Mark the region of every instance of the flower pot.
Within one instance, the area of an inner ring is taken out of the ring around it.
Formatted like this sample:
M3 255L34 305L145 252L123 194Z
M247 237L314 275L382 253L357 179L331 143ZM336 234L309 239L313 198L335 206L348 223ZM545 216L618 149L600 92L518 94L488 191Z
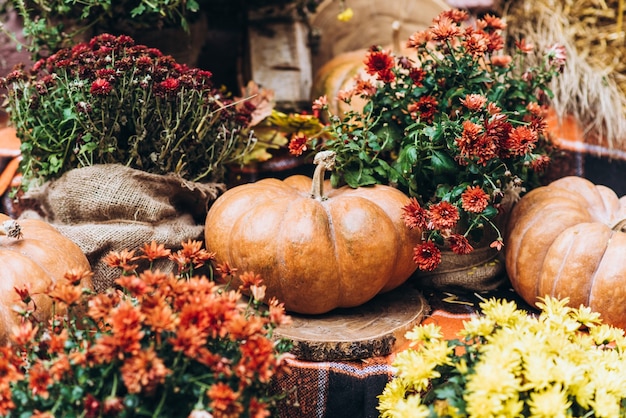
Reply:
M486 291L498 288L506 279L503 253L487 245L473 249L471 253L463 255L456 254L448 249L443 251L440 265L434 271L417 271L414 275L420 286L442 290L455 290Z

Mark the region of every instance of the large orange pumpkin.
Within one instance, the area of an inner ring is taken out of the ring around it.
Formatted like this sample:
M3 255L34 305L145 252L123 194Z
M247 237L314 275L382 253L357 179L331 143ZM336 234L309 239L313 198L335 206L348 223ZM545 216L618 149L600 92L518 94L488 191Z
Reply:
M523 197L512 210L508 225L505 245L506 269L514 289L530 304L535 304L538 298L548 295L560 298L569 298L571 307L585 305L600 313L605 322L620 327L626 327L626 197L619 198L610 188L600 185L595 185L584 178L569 176L557 180L546 186L534 189Z
M65 273L74 269L90 270L90 266L86 257L77 245L62 235L52 226L44 221L33 219L25 219L17 222L17 229L13 224L13 230L21 229L21 237L11 234L0 235L0 341L5 341L12 327L20 321L20 317L13 311L13 307L19 301L19 297L15 289L22 289L27 287L36 305L35 315L38 320L45 321L51 317L52 311L52 300L44 294L48 291L50 285L64 277ZM0 225L16 222L4 214L0 214ZM93 290L93 285L89 279L84 279L82 285Z
M227 262L241 272L250 271L261 275L267 288L266 297L275 296L288 311L306 314L320 314L339 307L355 307L368 301L378 294L399 287L416 270L412 250L421 239L421 231L407 229L402 220L402 207L410 201L405 194L394 188L380 185L354 189L347 187L331 190L324 196L324 187L330 188L329 183L323 181L324 164L317 155L318 164L313 179L298 174L284 180L266 179L232 188L217 199L209 210L206 220L205 235L207 249L216 253L216 264Z

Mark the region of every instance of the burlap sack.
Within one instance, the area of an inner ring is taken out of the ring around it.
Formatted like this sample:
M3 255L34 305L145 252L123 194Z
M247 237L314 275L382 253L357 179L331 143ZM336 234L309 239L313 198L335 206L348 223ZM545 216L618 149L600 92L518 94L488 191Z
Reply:
M503 253L487 246L476 248L473 252L463 255L456 254L451 251L442 251L442 258L441 263L434 271L417 271L414 276L421 287L431 288L446 291L473 291L477 292L495 290L508 280L506 274Z
M20 218L38 217L57 227L61 233L73 241L83 250L91 264L94 275L94 284L97 291L102 291L111 286L115 278L119 277L119 270L106 265L102 260L110 251L133 250L153 241L175 250L181 247L180 243L189 240L204 240L204 225L208 207L225 189L225 185L218 183L199 183L187 181L176 175L156 175L119 165L97 165L67 171L63 176L27 193L23 199L28 207L35 208L23 212ZM167 262L157 266L163 270L172 271L175 264Z

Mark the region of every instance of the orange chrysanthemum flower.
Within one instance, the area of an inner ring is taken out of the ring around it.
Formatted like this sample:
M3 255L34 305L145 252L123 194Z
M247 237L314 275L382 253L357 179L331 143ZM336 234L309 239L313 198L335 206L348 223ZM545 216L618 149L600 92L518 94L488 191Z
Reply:
M144 258L151 262L158 259L167 258L171 254L171 250L165 248L164 244L157 244L154 240L149 244L145 244L140 250L142 254L138 258Z
M64 279L52 284L50 291L48 292L49 296L58 302L60 302L67 306L71 306L76 304L81 301L83 293L82 289L65 279Z
M448 240L450 245L450 249L456 254L462 255L471 253L473 250L473 248L466 237L462 235L458 234L451 234Z
M284 303L279 302L274 296L268 302L269 314L269 318L271 323L277 326L290 324L292 318L285 314Z
M479 58L483 56L489 50L490 46L490 38L485 33L478 31L474 31L470 34L467 34L464 41L464 46L469 54L475 58Z
M484 211L487 207L489 203L489 195L479 186L470 186L461 194L461 200L463 209L471 213L480 213Z
M413 260L417 265L420 270L427 271L431 271L435 269L441 262L441 252L432 241L427 241L415 247L414 250Z
M131 296L136 297L140 297L148 291L149 287L144 280L136 275L133 274L121 276L113 282L125 289Z
M43 398L48 398L49 396L48 387L53 383L53 379L50 373L42 363L37 362L30 368L29 373L29 387L33 394L40 396Z
M537 132L525 126L519 126L512 130L505 143L506 150L508 151L508 155L517 156L522 156L528 154L533 150L538 139Z
M471 111L477 111L483 109L483 108L487 102L487 98L480 94L470 94L465 96L465 98L461 99L461 104Z
M11 338L14 343L19 347L26 347L33 343L40 327L35 325L29 321L24 321L17 325L12 328L12 333Z
M454 227L460 218L458 210L454 205L446 201L442 201L438 203L430 205L428 213L429 215L429 229L450 229Z
M120 296L119 292L111 289L103 293L98 294L89 299L88 303L88 316L97 323L106 318L111 310L120 302Z
M513 59L510 55L496 55L491 58L491 64L495 67L505 68L509 66L511 63Z
M213 418L223 418L239 416L242 413L243 409L242 405L238 401L239 395L228 385L222 382L219 382L211 386L206 395L211 399L210 405L213 410Z
M139 259L135 255L135 250L123 250L119 252L115 251L109 252L104 258L103 256L103 260L109 267L120 268L126 272L130 272L134 270L139 266L134 262Z
M406 45L409 48L418 48L426 46L428 42L429 42L433 39L431 31L426 30L424 31L418 31L413 33L409 38Z
M461 33L459 28L453 21L450 17L446 16L441 16L431 27L431 31L433 39L440 42L445 42L450 41Z
M152 347L141 351L126 359L120 369L121 375L124 383L129 393L139 393L141 392L149 394L153 393L158 385L164 383L165 379L171 372L164 364L162 359L159 357Z

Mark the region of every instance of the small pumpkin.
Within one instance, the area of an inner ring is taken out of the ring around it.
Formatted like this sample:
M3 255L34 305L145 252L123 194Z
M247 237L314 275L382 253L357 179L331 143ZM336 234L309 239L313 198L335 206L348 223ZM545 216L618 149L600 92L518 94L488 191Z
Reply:
M402 207L410 201L406 195L393 187L380 185L356 189L344 187L324 192L331 186L324 178L324 170L332 168L335 153L324 151L315 156L316 169L313 178L301 175L290 176L283 181L270 178L232 188L217 199L208 211L205 227L206 248L215 254L216 265L226 262L242 271L252 271L262 277L266 287L266 297L276 297L288 311L305 314L321 314L340 307L345 308L358 306L370 300L379 293L389 291L403 284L416 269L412 248L421 241L421 231L408 229L402 221Z
M20 299L15 289L28 288L36 307L35 314L38 320L45 321L52 317L52 299L45 295L51 284L63 278L68 271L75 269L90 270L90 265L86 257L77 245L64 236L50 224L36 219L28 219L15 221L5 214L0 214L0 224L5 227L0 239L0 341L5 342L12 327L20 322L20 316L13 311L13 307ZM83 287L93 289L93 285L87 277L82 283Z
M626 328L626 196L620 199L610 188L576 176L567 176L531 191L516 204L510 214L505 245L505 266L514 289L528 303L535 304L538 298L548 295L560 298L569 298L570 305L574 307L585 305L600 313L605 323Z

